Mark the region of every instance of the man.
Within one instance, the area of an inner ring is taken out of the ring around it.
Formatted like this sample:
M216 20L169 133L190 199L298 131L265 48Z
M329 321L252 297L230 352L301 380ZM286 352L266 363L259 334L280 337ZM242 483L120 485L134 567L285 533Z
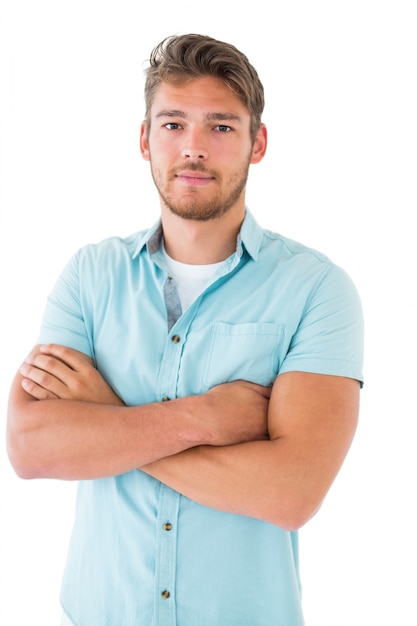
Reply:
M49 477L80 480L75 523L60 597L68 623L80 626L298 626L303 624L298 563L297 530L317 512L349 449L357 423L362 361L362 313L357 293L347 274L322 254L259 227L244 202L249 166L261 162L267 147L267 130L261 119L264 101L262 84L247 58L233 46L202 35L169 37L152 51L145 88L146 116L141 128L140 149L148 163L160 198L161 221L151 229L123 239L115 238L81 249L68 264L49 297L38 342L20 368L11 389L8 428L8 448L12 464L22 478Z

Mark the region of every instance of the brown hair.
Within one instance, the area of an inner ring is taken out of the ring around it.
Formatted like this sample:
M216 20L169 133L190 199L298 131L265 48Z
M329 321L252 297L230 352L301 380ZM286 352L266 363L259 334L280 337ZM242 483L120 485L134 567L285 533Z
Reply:
M247 57L234 46L207 36L195 34L173 35L165 39L153 49L149 59L149 65L146 70L145 97L147 131L150 127L150 112L157 89L162 82L169 82L177 84L208 75L219 78L236 94L249 111L251 119L250 130L253 141L261 124L261 118L264 106L264 93L263 86L255 69L250 63Z

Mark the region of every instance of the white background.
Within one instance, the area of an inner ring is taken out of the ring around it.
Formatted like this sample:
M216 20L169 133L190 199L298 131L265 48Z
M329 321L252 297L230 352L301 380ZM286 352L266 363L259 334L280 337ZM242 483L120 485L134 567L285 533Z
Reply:
M416 396L416 260L415 247L417 112L416 83L416 24L411 2L375 0L266 2L166 2L149 3L118 0L5 0L1 5L0 55L1 189L1 406L4 425L9 384L22 359L35 342L46 296L65 262L79 246L115 234L125 235L155 222L159 207L147 164L141 160L138 147L139 126L143 115L143 63L154 45L172 33L199 32L232 42L249 56L265 85L267 104L264 119L269 129L269 149L264 162L251 168L247 202L261 224L323 251L349 272L361 293L366 320L366 359L360 425L347 460L318 515L300 533L306 626L417 625L416 590ZM22 481L13 474L1 444L0 623L5 626L56 626L60 618L58 595L73 512L75 484L50 481Z

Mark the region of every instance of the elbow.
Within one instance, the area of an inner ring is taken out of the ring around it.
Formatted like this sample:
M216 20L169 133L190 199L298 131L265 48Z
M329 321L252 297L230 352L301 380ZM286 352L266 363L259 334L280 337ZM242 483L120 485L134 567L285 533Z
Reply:
M320 508L320 504L313 503L305 500L298 500L290 503L288 501L285 506L275 506L273 510L269 512L267 521L275 525L288 532L293 532L302 528L308 521L312 519Z
M23 479L30 479L47 477L47 466L51 447L50 438L42 430L43 412L38 410L42 406L38 401L30 403L24 395L22 400L16 392L12 391L9 402L7 414L6 441L6 448L9 461L17 476Z
M20 457L13 451L8 450L8 455L10 463L14 471L19 478L27 480L32 479L38 477L33 467Z
M8 441L7 450L9 461L13 469L18 477L22 479L29 479L36 478L36 475L34 469L21 452L16 446L11 444Z
M20 463L13 460L10 460L12 466L15 472L18 477L24 480L28 480L40 477L31 467L24 463Z
M26 393L21 390L19 377L15 378L10 395L7 413L6 442L6 449L9 461L17 476L23 479L33 479L41 476L39 465L39 455L36 454L37 445L36 438L37 425L39 422L37 415L33 413L32 406L36 406L37 402L30 400Z
M281 515L280 519L277 519L276 524L285 531L292 532L298 531L300 529L313 517L315 513L307 515L300 515L286 516L284 519Z
M7 431L6 442L6 448L10 464L18 477L27 480L42 477L42 472L36 459L33 448L30 441L30 436L26 433L19 433L9 427Z

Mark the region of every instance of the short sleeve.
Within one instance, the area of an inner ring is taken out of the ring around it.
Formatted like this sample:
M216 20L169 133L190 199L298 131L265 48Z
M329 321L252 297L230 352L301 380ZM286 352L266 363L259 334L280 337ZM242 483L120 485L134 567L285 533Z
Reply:
M291 341L289 349L279 373L291 371L302 371L347 377L357 379L363 384L364 321L360 298L356 288L348 274L338 266L331 265L313 288L307 301L298 327Z
M92 345L88 334L82 302L79 273L79 252L69 261L58 279L49 295L42 319L40 331L38 338L38 343L55 343L75 349L93 357Z

